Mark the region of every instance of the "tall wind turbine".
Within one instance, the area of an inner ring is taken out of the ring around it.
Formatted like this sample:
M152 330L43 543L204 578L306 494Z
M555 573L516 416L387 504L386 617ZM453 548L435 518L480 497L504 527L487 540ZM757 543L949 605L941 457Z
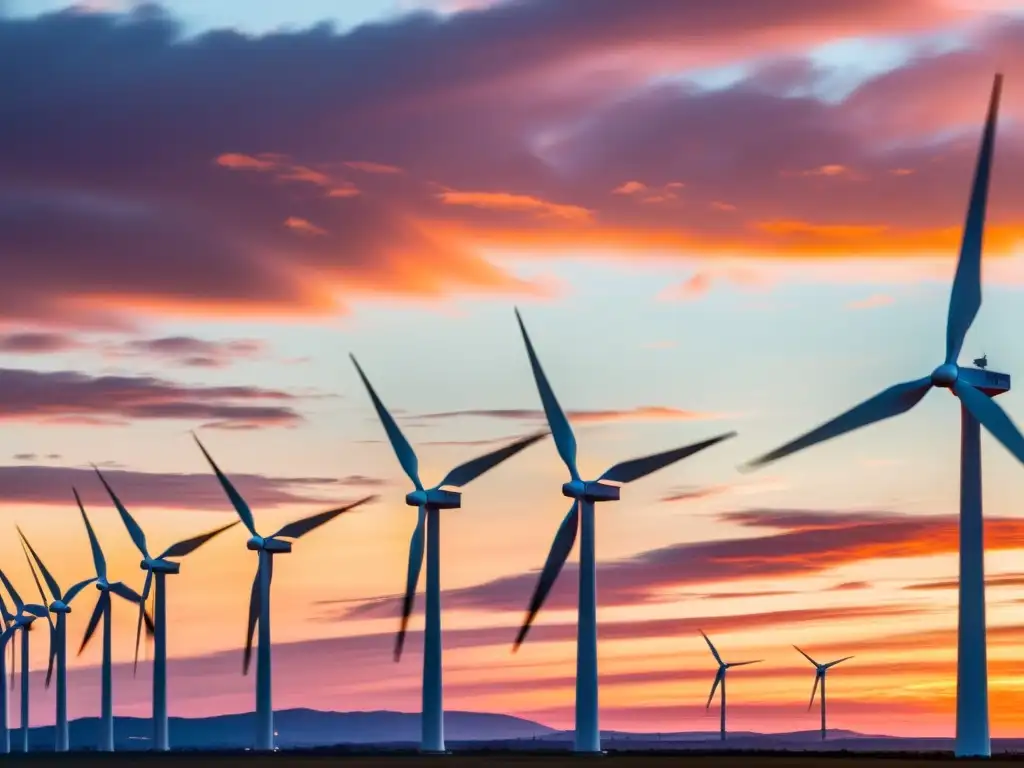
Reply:
M107 491L133 541L143 558L140 566L146 573L139 611L137 627L134 664L137 669L138 656L145 605L149 597L151 588L155 587L153 685L153 749L159 751L169 751L166 662L167 658L166 633L167 629L165 579L166 575L179 573L180 563L167 559L184 557L216 536L237 524L237 520L213 530L173 544L155 558L149 554L145 536L141 528L127 510L97 467L96 472Z
M967 333L981 305L980 271L984 226L1002 80L1002 75L995 75L948 309L945 361L927 377L892 386L819 427L749 463L752 469L861 427L902 414L915 406L933 386L948 389L961 401L961 476L959 546L959 603L956 730L955 753L958 757L991 755L988 707L981 466L979 422L1017 458L1024 463L1024 437L992 397L1010 390L1010 376L985 369L960 367L957 363Z
M10 595L15 605L16 614L11 618L13 622L13 630L21 630L21 671L20 724L22 747L22 751L28 753L29 746L29 634L36 619L48 617L48 612L45 606L25 603L1 569L0 579ZM12 664L12 687L14 669Z
M251 657L253 636L257 621L259 625L257 660L256 701L257 726L256 749L270 751L274 749L274 735L271 678L270 588L272 577L274 555L292 552L292 542L285 539L298 539L340 515L376 499L374 494L344 506L305 517L284 526L271 536L261 537L256 530L253 515L247 503L220 469L197 437L192 435L217 478L243 524L251 534L246 548L259 553L258 567L251 590L247 633L243 661L243 674L247 674Z
M409 618L426 547L427 571L426 606L422 684L421 751L428 753L445 753L443 726L441 617L440 600L440 510L461 508L461 493L442 489L446 487L462 487L545 436L545 432L524 437L506 446L462 464L450 471L438 485L425 490L418 474L418 460L411 446L378 396L354 356L350 355L400 463L415 489L405 497L407 505L418 508L418 519L410 545L407 581L400 626L394 653L395 661L400 659ZM426 529L426 542L424 548L424 529Z
M103 640L101 678L101 714L99 751L114 751L112 691L112 600L111 595L115 595L135 605L142 605L141 596L122 582L108 582L106 560L76 489L72 489L87 531L96 572L95 586L100 593L77 654L82 653L97 629L101 618L103 622ZM153 633L152 619L146 614L147 631Z
M11 682L13 687L14 659L14 645L9 643L18 628L17 617L9 611L5 601L0 595L0 619L2 619L3 631L0 635L0 754L10 754L10 746L9 719L8 712L9 706L7 682L7 647L11 647Z
M19 527L18 533L44 580L52 598L49 608L49 612L56 614L56 621L51 620L51 634L50 653L45 685L49 686L55 663L57 675L56 692L56 708L55 751L64 752L69 751L69 732L67 706L66 616L71 612L70 603L84 588L95 581L95 576L75 583L65 594ZM36 582L43 602L47 599L37 578ZM33 577L37 576L33 567Z
M562 485L562 494L574 500L572 506L559 528L541 573L524 622L514 643L514 652L523 642L535 617L555 582L575 543L578 528L582 531L579 568L575 731L574 751L586 753L601 752L598 698L595 535L594 508L596 503L619 500L621 484L632 482L735 435L731 432L691 445L615 464L594 481L582 481L576 465L577 444L570 425L547 380L517 309L517 317L543 407L558 453L568 469L571 480Z
M821 738L823 742L826 738L826 671L842 662L853 658L853 656L844 657L840 659L824 664L820 664L798 647L794 645L793 647L811 663L815 666L815 678L809 703L808 710L813 706L813 702L820 682L820 687L821 691L820 698Z
M723 742L726 738L726 673L729 668L759 663L764 660L758 660L727 663L723 661L715 647L705 633L701 630L700 632L711 651L718 666L718 670L715 676L712 688L705 709L709 709L716 691L720 687L720 738Z

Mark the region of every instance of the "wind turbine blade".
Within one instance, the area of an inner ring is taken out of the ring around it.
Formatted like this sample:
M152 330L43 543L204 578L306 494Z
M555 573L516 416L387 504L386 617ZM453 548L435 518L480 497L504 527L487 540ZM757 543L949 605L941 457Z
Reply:
M378 495L370 495L342 507L315 514L287 524L270 538L290 538L297 539L325 524L341 514L378 499Z
M965 337L981 305L982 299L980 274L985 220L1002 82L1002 74L997 74L994 79L986 121L981 142L963 234L958 263L951 291L947 322L946 363L956 363Z
M932 386L930 376L917 380L895 385L798 438L748 463L745 469L754 469L811 446L874 423L899 415L913 408L924 396Z
M253 515L248 505L216 463L195 434L193 432L193 438L211 467L242 522L253 536L258 536L255 528Z
M706 642L712 653L715 659L720 665L724 663L716 649L708 637L702 630L698 630Z
M413 449L399 428L397 424L376 393L354 355L349 355L368 393L389 440L402 468L417 490L424 490L418 474L418 460Z
M504 461L548 435L548 432L544 431L521 438L510 444L482 456L469 461L451 470L438 485L438 487L462 487Z
M577 456L577 444L570 425L549 383L534 349L518 309L515 313L527 351L532 371L546 417L558 452L569 472L572 480L580 480L576 464Z
M66 604L70 604L71 602L83 589L96 581L96 577L90 577L90 578L74 584L63 597L63 602Z
M72 488L74 495L85 525L89 539L96 573L98 578L105 579L107 574L105 559L103 553L80 498L77 490Z
M851 655L852 656L845 657L828 663L823 666L827 669L846 661L855 657Z
M81 655L94 634L102 617L105 605L109 602L109 594L106 592L101 592L91 616L84 635L77 655Z
M261 564L258 568L252 586L249 605L249 611L247 627L246 640L243 657L243 675L247 675L251 659L254 634L260 611L261 600L260 589L260 569L262 566L262 558Z
M120 516L132 540L142 555L147 559L150 557L148 552L145 535L141 528L124 506L120 500L97 467L93 465L94 470L105 488Z
M711 690L706 705L706 709L709 709L714 697L716 691L722 679L723 671L721 667L720 667L715 676Z
M751 660L753 661L733 662L725 665L729 668L748 665L764 662L762 660Z
M818 687L821 676L821 672L816 672L813 688L808 707L809 711L813 705L813 704Z
M109 584L109 591L127 601L137 605L142 603L142 597L136 592L122 582L113 582Z
M1024 438L1013 422L998 404L994 400L966 382L957 380L953 386L953 390L970 413L1012 454L1024 464Z
M157 559L174 558L179 558L191 553L210 540L219 534L237 525L239 521L236 520L228 524L213 530L176 543L167 548Z
M141 634L145 611L145 601L149 594L153 578L153 572L148 569L144 584L142 596L142 601L139 605L139 614L137 620L137 624L135 650L133 665L133 678L138 670L137 669L139 650L141 638Z
M46 609L47 599L41 583L37 574L25 542L23 537L21 543L24 555L29 566L35 584L41 599L41 605L37 606L27 605L25 610L41 618L45 617L50 625L51 629L53 628L53 620L48 610ZM36 612L36 608L40 609L42 613Z
M793 644L793 647L811 663L816 667L819 666L817 662L801 649Z
M0 570L0 579L10 595L15 605L15 609L19 614L24 610L24 604L20 596L14 588L13 584L11 583L2 570Z
M628 483L639 479L679 461L722 441L735 436L737 432L729 432L701 442L652 455L621 462L608 469L599 479L620 483Z
M408 623L412 610L424 553L424 532L426 517L426 509L421 505L418 509L418 519L410 542L406 589L404 594L400 624L393 655L396 662L400 660L403 649Z
M34 604L27 604L23 607L25 612L38 618L49 618L49 611L43 606Z
M560 525L539 578L530 602L527 614L513 645L513 652L517 651L525 639L534 619L554 585L575 543L579 526L579 503L575 501Z
M56 626L51 624L50 631L49 657L47 670L44 687L48 689L50 685L55 662L57 655L57 637Z
M18 525L16 528L23 543L34 560L47 585L54 600L61 600L61 594L60 588ZM43 597L44 603L46 600L45 595Z

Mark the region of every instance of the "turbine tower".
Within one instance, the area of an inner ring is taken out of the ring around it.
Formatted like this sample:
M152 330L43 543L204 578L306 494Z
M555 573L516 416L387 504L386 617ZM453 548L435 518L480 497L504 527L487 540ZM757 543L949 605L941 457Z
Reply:
M449 472L437 486L425 490L418 474L418 460L411 446L378 396L354 356L350 355L401 465L415 489L405 497L407 505L418 508L418 519L410 545L407 581L400 626L394 653L395 661L400 660L409 617L412 609L425 549L427 562L426 606L422 684L421 751L427 753L445 753L443 725L441 616L440 603L440 510L461 508L461 493L442 489L446 487L462 487L545 436L547 432L527 436L485 455L464 463ZM427 532L424 546L424 528Z
M709 647L718 667L706 706L706 710L709 709L716 691L720 686L720 736L721 741L726 741L726 673L729 668L759 663L764 660L758 660L727 663L723 661L715 647L705 633L701 629L700 633Z
M819 686L819 681L821 690L820 699L821 738L823 742L826 738L826 671L844 661L854 658L853 656L844 657L840 659L824 664L820 664L798 647L794 645L793 647L811 663L816 668L814 685L809 703L808 712L813 705L814 698Z
M13 689L14 680L13 676L15 663L14 656L14 645L9 643L18 628L16 616L10 613L5 601L0 596L0 619L2 619L3 631L0 635L0 754L9 754L11 750L9 729L7 676L7 647L11 648L11 681Z
M619 500L621 484L632 482L735 435L731 432L688 446L615 464L594 481L582 481L576 465L577 444L569 423L553 392L537 357L517 309L516 314L542 404L558 452L572 479L561 487L563 495L573 499L572 506L560 526L542 570L524 622L513 645L513 653L522 644L538 611L546 598L574 545L578 529L582 530L579 569L575 730L574 752L597 753L601 751L599 723L597 655L595 532L594 507L596 503Z
M142 606L141 596L122 582L108 582L105 558L77 491L72 489L88 534L96 574L95 585L100 593L77 654L82 654L95 632L102 618L103 624L103 638L101 680L101 708L99 750L110 752L114 750L112 691L112 600L111 595L115 595L133 604ZM151 618L145 613L148 634L152 634L153 627Z
M145 536L141 528L127 510L99 470L94 468L118 512L133 542L143 557L140 566L146 573L139 611L137 626L133 673L137 666L145 604L153 587L155 606L153 616L154 632L153 687L153 749L157 751L169 751L166 665L167 661L166 634L167 630L165 576L179 573L180 563L168 559L182 557L194 551L219 534L236 525L237 520L213 530L173 544L155 558L149 554Z
M13 624L13 630L21 630L21 669L20 726L22 747L21 752L29 752L29 633L35 620L41 618L48 617L48 611L44 606L35 604L26 604L20 596L4 573L0 570L0 579L10 595L15 605L16 614L9 617ZM14 671L12 663L12 689Z
M961 405L961 475L959 549L959 599L956 732L955 753L958 757L990 756L987 678L981 466L980 453L980 423L1019 460L1024 462L1024 437L992 397L1010 390L1010 375L987 370L960 367L957 363L967 333L981 305L981 284L980 273L984 226L1002 80L1002 75L996 75L990 98L948 310L945 359L928 377L892 386L828 422L748 464L748 468L756 468L813 445L910 410L934 387L949 389Z
M341 507L312 515L287 524L271 536L263 537L257 533L252 512L243 498L220 469L197 437L192 435L217 478L243 524L251 534L246 548L258 552L259 559L250 597L248 624L243 661L243 674L247 674L251 657L254 630L258 620L259 628L257 660L256 705L257 722L256 749L270 751L274 750L274 734L271 683L270 589L274 555L292 552L292 542L285 539L298 539L340 515L376 499L374 494Z
M50 639L50 652L46 680L46 688L50 684L55 662L57 674L56 692L55 751L64 752L69 751L69 732L67 706L66 616L71 612L70 603L84 588L95 581L94 576L74 584L65 594L19 527L18 532L23 544L27 549L26 555L31 554L30 566L42 599L45 603L47 599L35 571L36 566L40 572L52 598L49 608L50 612L56 614L56 621L49 618L51 630Z

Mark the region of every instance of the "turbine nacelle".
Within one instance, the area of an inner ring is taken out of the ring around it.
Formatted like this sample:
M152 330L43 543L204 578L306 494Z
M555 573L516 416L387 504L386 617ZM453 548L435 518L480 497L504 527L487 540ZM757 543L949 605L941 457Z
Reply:
M49 606L49 611L53 613L62 614L67 614L71 612L71 607L61 600L54 600Z
M567 497L593 503L609 501L616 501L620 499L620 486L608 484L597 481L574 480L562 485L562 494Z
M437 509L456 509L461 507L461 492L444 490L440 488L433 488L424 490L416 490L406 495L405 500L407 505L414 507L431 507Z
M247 541L246 545L247 549L254 551L264 550L271 554L291 553L292 549L292 543L284 540L271 537L266 538L258 536L253 536Z
M15 616L13 621L16 627L24 628L26 629L31 627L36 618L33 614L20 614Z
M154 573L172 574L176 574L180 572L180 563L160 558L154 559L146 559L140 562L140 568L145 571L150 571Z

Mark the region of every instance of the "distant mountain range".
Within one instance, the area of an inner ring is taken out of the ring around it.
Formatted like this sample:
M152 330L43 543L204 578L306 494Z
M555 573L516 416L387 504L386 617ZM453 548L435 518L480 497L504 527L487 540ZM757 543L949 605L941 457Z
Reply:
M705 732L637 733L614 731L602 731L603 745L610 750L747 750L768 751L845 750L865 752L920 752L951 751L953 739L927 738L906 738L860 734L843 730L829 730L829 739L822 743L819 730L776 734L733 732L725 742L719 740L717 731ZM340 713L303 709L293 709L275 712L278 746L283 749L343 746L415 749L420 737L420 714L381 711ZM445 735L450 749L490 749L543 750L571 748L572 733L553 729L531 720L499 714L450 711L445 713ZM171 744L177 749L243 749L251 745L255 725L253 714L236 714L205 718L170 718ZM146 750L150 748L151 721L146 718L116 717L115 722L115 742L117 750ZM98 741L98 718L83 718L70 723L71 748L75 750L93 749ZM30 741L32 750L49 751L53 748L54 730L52 726L31 728ZM1024 739L994 739L993 752L1024 752ZM12 745L19 744L16 729L11 728Z

